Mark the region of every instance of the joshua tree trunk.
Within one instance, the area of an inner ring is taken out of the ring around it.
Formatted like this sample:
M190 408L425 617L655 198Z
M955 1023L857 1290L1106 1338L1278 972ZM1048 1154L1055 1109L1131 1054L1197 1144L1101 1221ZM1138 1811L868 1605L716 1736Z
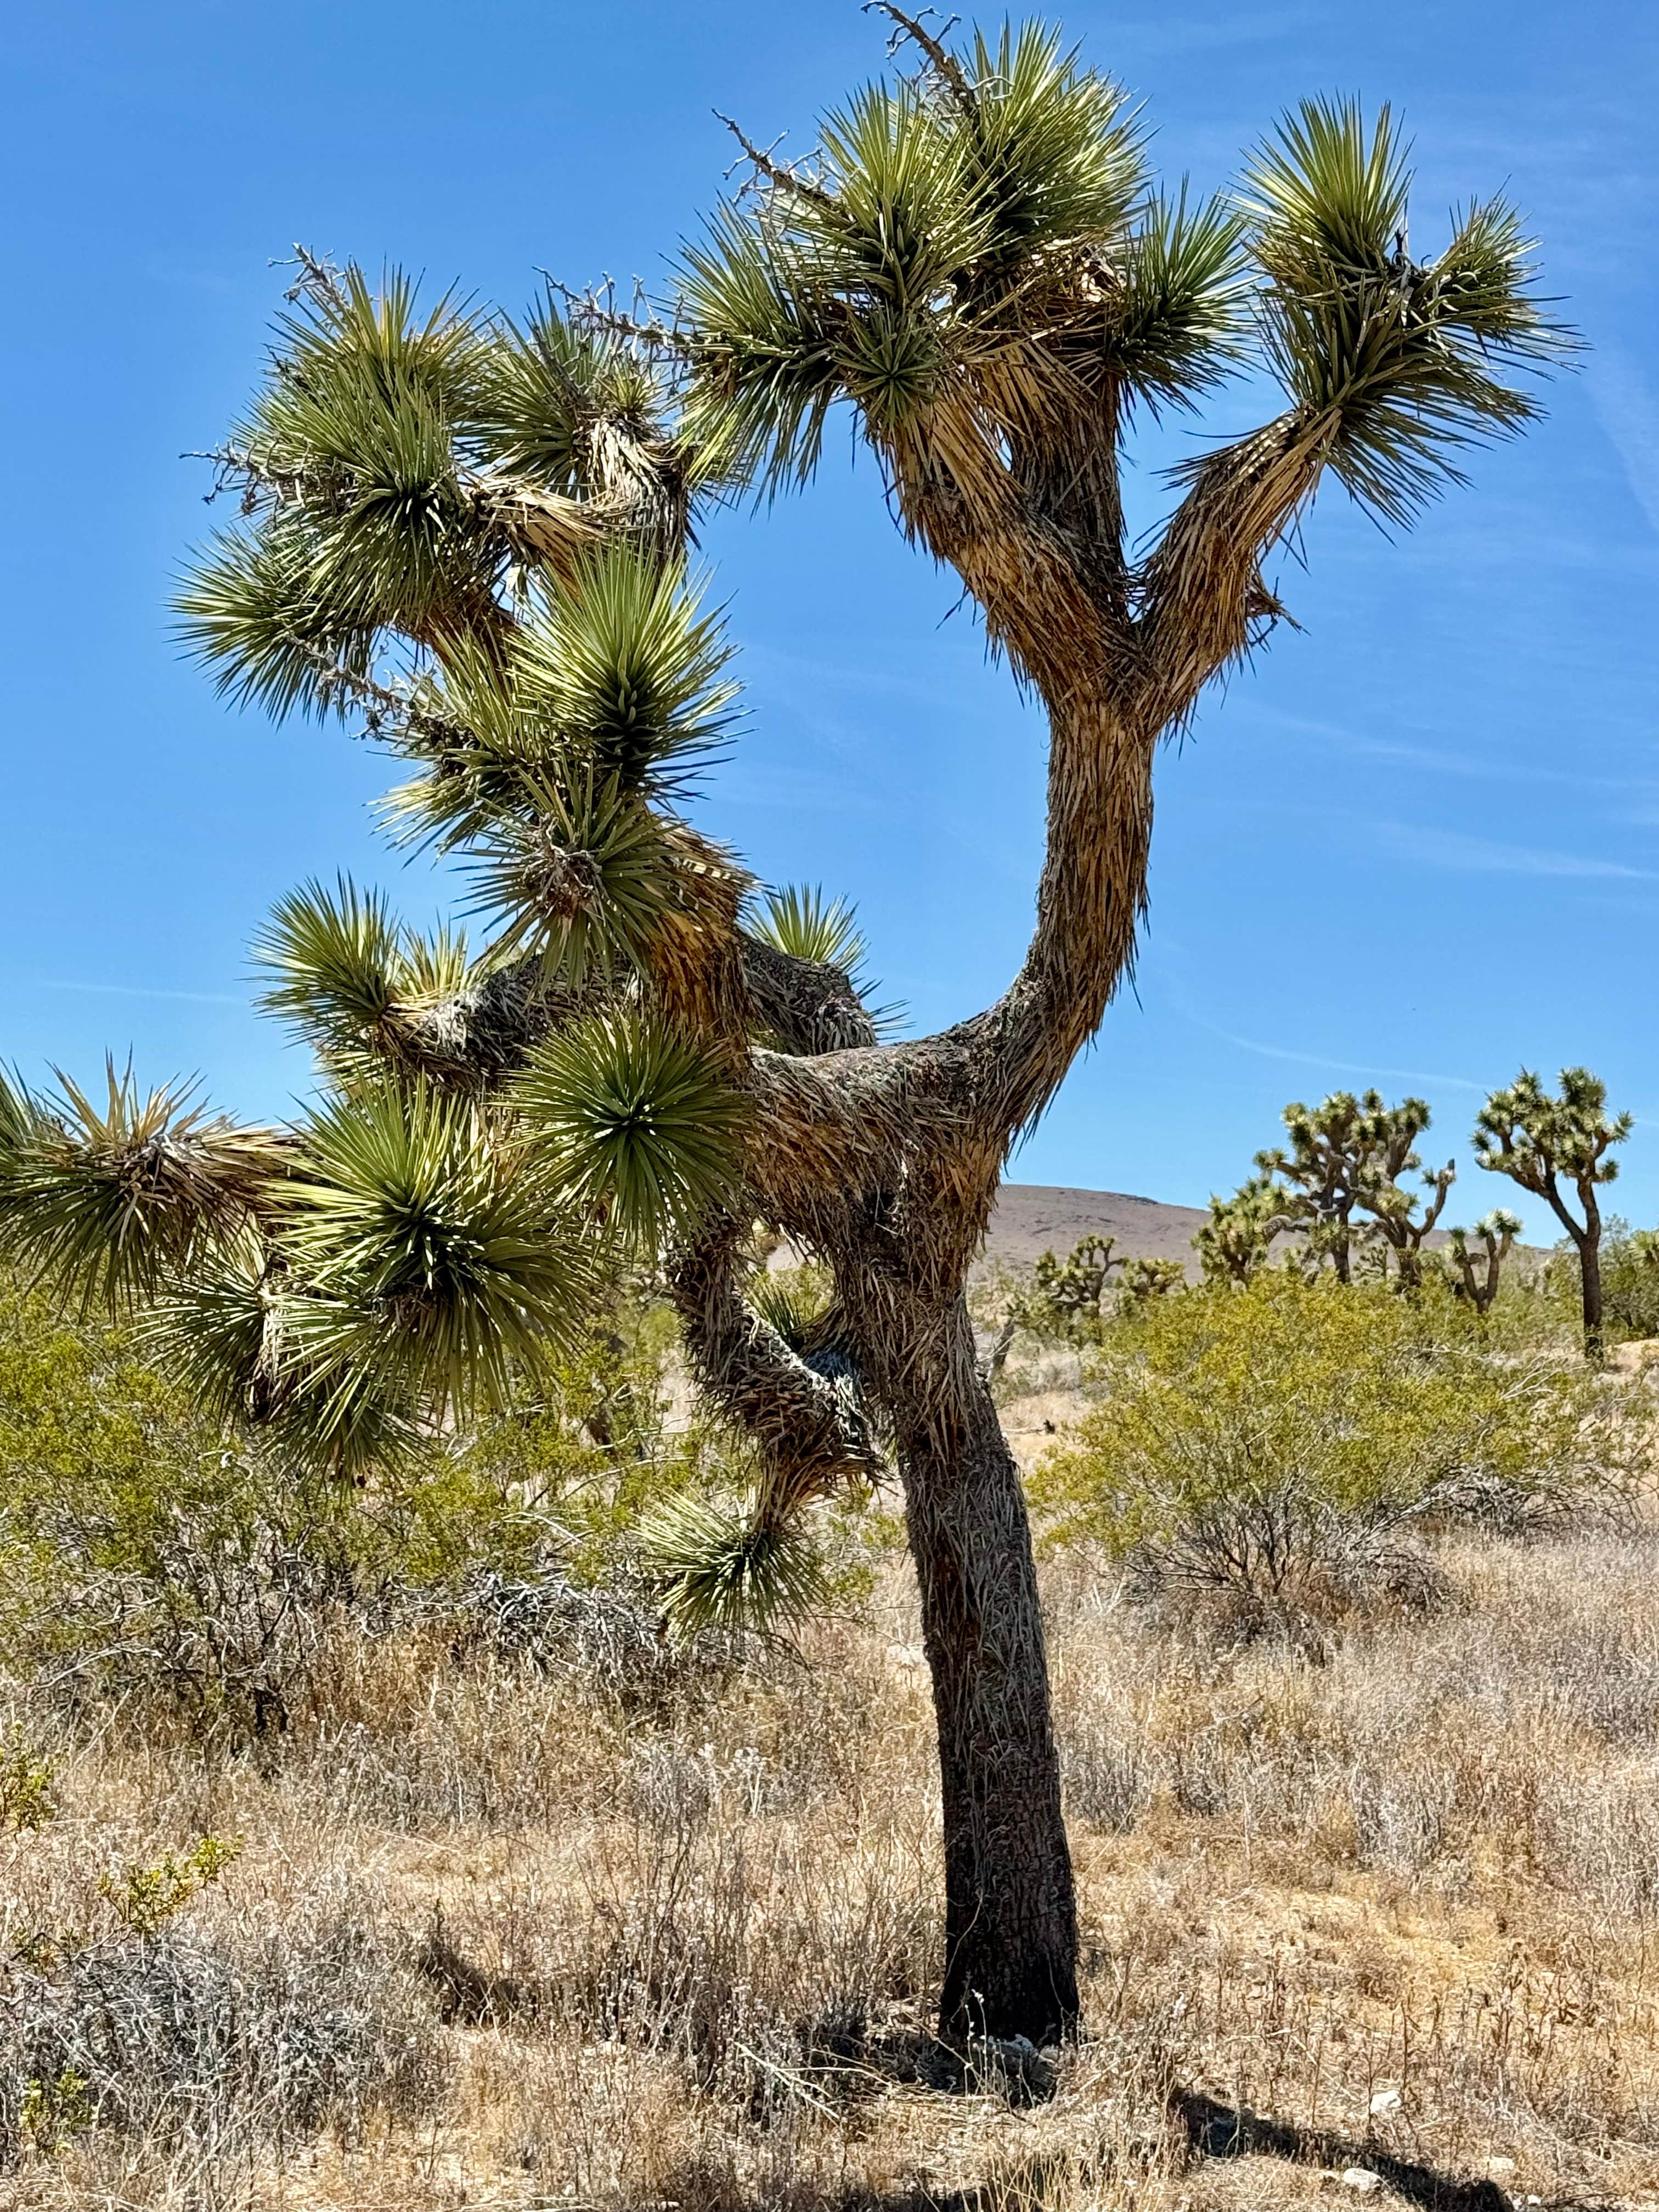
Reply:
M794 1241L826 1259L834 1276L833 1346L856 1376L860 1401L887 1436L904 1492L936 1710L943 1783L947 1936L941 2018L944 2033L1051 2039L1077 2020L1075 1910L1030 1533L1022 1487L975 1356L964 1290L1010 1142L1047 1103L1102 1015L1132 951L1150 838L1156 720L1123 718L1076 696L1052 707L1048 843L1034 937L1018 977L999 1004L956 1029L913 1043L814 1052L803 1034L796 1054L757 1053L750 1062L757 1105L749 1162L759 1208ZM851 1404L742 1304L731 1239L705 1251L678 1285L690 1348L708 1388L755 1433L782 1474L781 1498L831 1486L870 1446Z
M947 1351L947 1370L933 1374L918 1361L915 1407L900 1425L897 1448L938 1723L945 1836L946 1942L941 2014L950 2027L1042 2043L1072 2028L1078 2014L1073 1888L1052 1726L1042 1624L1024 1498L988 1389L975 1370L965 1302L958 1296L925 1334Z
M1605 1358L1602 1286L1600 1264L1601 1218L1593 1188L1583 1187L1579 1194L1587 1216L1584 1231L1577 1240L1581 1273L1582 1307L1585 1353L1590 1360L1599 1363Z

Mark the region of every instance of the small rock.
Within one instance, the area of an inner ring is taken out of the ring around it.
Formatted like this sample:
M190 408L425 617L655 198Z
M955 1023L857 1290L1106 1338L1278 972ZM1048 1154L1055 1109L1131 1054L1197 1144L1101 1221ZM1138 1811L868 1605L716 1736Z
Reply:
M1343 2185L1361 2193L1373 2193L1380 2190L1382 2184L1380 2175L1370 2170L1358 2166L1343 2170L1340 2178Z
M1516 2169L1516 2163L1515 2160L1505 2155L1495 2154L1489 2157L1486 2162L1488 2172L1494 2177L1504 2177L1513 2173Z
M1371 2118L1384 2117L1400 2112L1403 2102L1401 2091L1395 2087L1386 2087L1376 2092L1370 2100L1369 2108Z

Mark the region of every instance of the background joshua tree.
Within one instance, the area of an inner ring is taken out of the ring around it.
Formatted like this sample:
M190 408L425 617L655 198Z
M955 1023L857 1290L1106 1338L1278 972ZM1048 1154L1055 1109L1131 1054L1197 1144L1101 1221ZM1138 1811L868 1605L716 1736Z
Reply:
M1050 1251L1043 1252L1034 1265L1031 1292L1026 1302L1043 1324L1066 1327L1098 1322L1102 1316L1103 1298L1112 1271L1124 1269L1129 1263L1126 1256L1115 1256L1115 1238L1090 1235L1079 1242L1063 1263Z
M1581 1066L1561 1072L1559 1097L1551 1096L1536 1075L1524 1069L1511 1085L1492 1093L1478 1118L1473 1141L1480 1166L1504 1175L1547 1202L1571 1239L1579 1261L1583 1337L1587 1356L1598 1361L1603 1354L1603 1309L1601 1262L1602 1222L1596 1191L1618 1176L1618 1162L1607 1156L1611 1146L1623 1141L1634 1124L1628 1112L1608 1119L1605 1083ZM1577 1195L1583 1219L1575 1217L1560 1188L1565 1181Z
M1119 1283L1118 1299L1120 1311L1132 1311L1169 1295L1185 1285L1185 1269L1180 1261L1138 1255L1125 1261Z
M1337 1092L1313 1109L1297 1101L1285 1106L1282 1116L1291 1144L1258 1152L1255 1163L1264 1177L1281 1179L1276 1186L1283 1206L1277 1227L1297 1230L1314 1263L1328 1261L1340 1282L1351 1280L1356 1243L1363 1243L1371 1233L1364 1223L1356 1224L1352 1217L1361 1204L1368 1145L1367 1118L1383 1103L1377 1093L1370 1092L1363 1103L1348 1092Z
M1347 1092L1334 1092L1313 1109L1294 1101L1282 1113L1291 1144L1256 1155L1259 1174L1230 1200L1211 1200L1212 1218L1195 1238L1208 1273L1247 1281L1262 1261L1275 1234L1294 1230L1314 1265L1328 1261L1340 1281L1350 1281L1358 1250L1380 1248L1382 1267L1392 1253L1400 1282L1408 1289L1421 1281L1421 1244L1439 1218L1455 1172L1454 1163L1422 1177L1427 1189L1422 1198L1405 1188L1400 1178L1422 1168L1414 1144L1431 1119L1426 1102L1411 1097L1390 1108L1374 1089L1358 1098Z
M1420 1173L1424 1188L1420 1194L1407 1189L1401 1177L1422 1170L1415 1140L1428 1127L1431 1115L1425 1100L1409 1097L1395 1108L1385 1107L1373 1092L1368 1093L1361 1134L1361 1154L1358 1182L1359 1203L1375 1223L1378 1233L1394 1256L1399 1283L1409 1291L1420 1285L1423 1273L1422 1245L1440 1217L1455 1176L1455 1162L1449 1160L1441 1170Z
M1285 1209L1288 1194L1265 1173L1249 1179L1230 1199L1212 1194L1209 1200L1210 1218L1199 1228L1193 1239L1206 1282L1249 1283L1267 1262L1274 1237L1287 1225Z
M683 1528L681 1605L808 1602L802 1508L890 1459L903 1485L939 1721L947 1897L944 2024L1042 2040L1076 2014L1075 1921L1025 1501L975 1354L963 1288L1007 1149L1050 1101L1128 967L1143 908L1158 749L1282 612L1263 574L1328 473L1386 524L1406 524L1481 436L1519 430L1536 407L1505 379L1560 344L1531 294L1528 241L1504 203L1471 204L1434 259L1409 246L1404 146L1389 112L1305 103L1218 198L1158 189L1127 97L1037 26L946 47L890 5L902 70L824 119L815 154L792 170L745 143L750 181L684 255L671 301L623 316L608 298L550 299L523 325L305 263L255 404L216 459L245 518L207 553L183 602L191 635L228 696L277 710L356 713L414 772L388 804L393 832L466 857L491 933L478 959L453 935L415 939L373 896L311 886L283 907L267 937L268 1003L317 1044L332 1089L295 1128L253 1132L112 1078L108 1100L9 1095L0 1178L11 1243L71 1288L143 1304L158 1343L210 1405L345 1465L511 1389L547 1341L581 1328L623 1250L661 1257L706 1390L753 1439L760 1477L745 1520ZM875 457L900 526L957 577L1049 723L1048 839L1029 953L997 1004L935 1036L883 1043L837 945L798 908L756 907L744 871L677 811L699 760L731 734L726 648L685 574L696 515L711 498L803 484L842 405ZM1119 466L1138 418L1196 404L1246 362L1279 381L1272 419L1182 465L1155 542L1125 543ZM755 1224L823 1263L832 1300L793 1346L744 1297Z
M1468 1300L1477 1315L1484 1316L1492 1310L1499 1287L1501 1269L1523 1226L1516 1215L1506 1209L1496 1208L1474 1224L1473 1230L1454 1225L1448 1232L1452 1271L1451 1280L1455 1293ZM1479 1249L1471 1250L1470 1238L1478 1239Z

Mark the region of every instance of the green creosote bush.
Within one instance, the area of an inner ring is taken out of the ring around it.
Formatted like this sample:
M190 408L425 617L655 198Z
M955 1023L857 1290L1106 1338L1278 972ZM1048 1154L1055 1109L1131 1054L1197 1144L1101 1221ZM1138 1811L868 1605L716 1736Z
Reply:
M1246 1285L1209 1287L1149 1303L1105 1333L1088 1370L1094 1409L1040 1465L1034 1488L1049 1545L1091 1540L1130 1567L1132 1589L1165 1600L1206 1592L1242 1622L1335 1614L1372 1601L1429 1602L1443 1591L1440 1576L1415 1536L1425 1524L1467 1518L1522 1529L1574 1510L1620 1509L1644 1476L1651 1449L1651 1415L1636 1390L1588 1371L1567 1350L1497 1351L1439 1284L1406 1301L1384 1286L1269 1269Z
M41 1828L55 1817L58 1808L52 1788L55 1771L54 1761L18 1733L0 1733L0 1830L9 1828L20 1833Z
M99 1879L99 1891L124 1927L140 1937L153 1937L204 1888L217 1884L241 1855L244 1846L240 1837L225 1838L209 1832L182 1855L169 1853L153 1866L132 1865L108 1870Z
M1626 1218L1613 1214L1604 1220L1600 1254L1604 1322L1609 1341L1642 1341L1659 1337L1659 1231L1633 1229ZM1543 1289L1547 1302L1565 1328L1576 1327L1582 1304L1581 1269L1578 1254L1571 1241L1564 1237L1555 1245L1543 1270Z
M192 1410L141 1359L131 1334L97 1321L70 1322L15 1283L0 1282L0 1668L57 1704L129 1692L157 1698L197 1731L236 1742L280 1734L311 1676L331 1624L348 1620L374 1628L439 1617L464 1641L500 1628L514 1644L591 1627L580 1596L604 1578L626 1580L640 1522L689 1482L719 1484L726 1445L704 1427L668 1434L664 1411L672 1318L647 1298L618 1298L611 1329L595 1332L574 1355L530 1380L512 1411L404 1456L364 1482L294 1468L271 1451L250 1449ZM7 1818L31 1818L46 1801L4 1765Z

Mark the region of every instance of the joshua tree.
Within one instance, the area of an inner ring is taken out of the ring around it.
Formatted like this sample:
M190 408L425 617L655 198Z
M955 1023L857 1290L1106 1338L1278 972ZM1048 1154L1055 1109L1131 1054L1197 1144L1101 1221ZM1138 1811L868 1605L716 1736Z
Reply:
M1536 1075L1524 1068L1511 1086L1492 1092L1479 1116L1473 1140L1479 1165L1505 1176L1547 1202L1576 1247L1580 1268L1583 1340L1587 1357L1598 1362L1603 1355L1602 1296L1600 1261L1602 1221L1595 1190L1616 1178L1619 1163L1607 1155L1613 1146L1623 1141L1633 1125L1628 1112L1609 1120L1606 1111L1606 1085L1583 1066L1562 1070L1559 1097L1552 1097ZM1575 1217L1560 1188L1564 1181L1573 1187L1583 1218Z
M1422 1197L1402 1186L1401 1176L1422 1170L1415 1140L1430 1124L1431 1111L1424 1100L1408 1097L1395 1109L1373 1103L1377 1094L1367 1093L1358 1183L1358 1203L1372 1219L1395 1259L1400 1285L1409 1292L1421 1285L1423 1271L1422 1245L1441 1215L1455 1175L1455 1162L1449 1160L1443 1169L1422 1173Z
M1127 1258L1115 1256L1115 1238L1090 1236L1079 1241L1062 1264L1052 1250L1043 1253L1034 1265L1032 1290L1024 1304L1034 1320L1066 1328L1097 1322L1101 1316L1104 1293L1112 1271L1127 1267Z
M1469 1301L1477 1315L1484 1318L1494 1304L1499 1286L1501 1268L1522 1227L1518 1217L1506 1209L1496 1208L1474 1224L1473 1230L1454 1225L1448 1232L1452 1268L1452 1285L1455 1294ZM1470 1250L1470 1237L1479 1240L1480 1251Z
M1282 1117L1291 1145L1259 1152L1255 1163L1264 1176L1283 1178L1279 1187L1285 1218L1279 1225L1297 1229L1315 1261L1328 1261L1340 1282L1351 1280L1355 1247L1372 1234L1365 1224L1353 1223L1354 1212L1362 1206L1369 1148L1368 1124L1383 1108L1380 1095L1370 1091L1362 1102L1346 1091L1331 1094L1315 1109L1296 1101L1284 1108Z
M1290 1225L1289 1194L1265 1173L1251 1178L1228 1200L1212 1193L1209 1201L1210 1219L1200 1226L1193 1239L1206 1282L1249 1283L1267 1261L1274 1236Z
M1250 1249L1252 1237L1268 1240L1281 1230L1299 1231L1312 1263L1328 1261L1341 1282L1351 1280L1358 1250L1375 1249L1376 1264L1386 1272L1388 1255L1393 1253L1402 1287L1411 1288L1421 1281L1421 1243L1437 1219L1455 1174L1454 1164L1424 1177L1430 1196L1419 1215L1418 1197L1403 1188L1399 1178L1422 1165L1413 1145L1431 1118L1426 1103L1412 1097L1392 1108L1372 1089L1358 1098L1347 1092L1333 1093L1315 1109L1294 1101L1282 1113L1291 1144L1255 1156L1261 1176L1244 1186L1231 1202L1212 1201L1212 1221L1199 1234L1215 1245L1218 1267L1228 1266L1220 1241L1224 1234L1237 1242L1242 1261Z
M1503 202L1471 204L1433 260L1407 245L1407 167L1396 125L1346 104L1305 103L1217 198L1157 190L1127 97L1037 26L947 47L885 0L902 73L858 93L793 168L742 141L749 181L685 254L662 307L554 294L523 326L306 262L262 392L217 462L246 518L209 551L183 601L191 636L229 696L276 710L355 713L414 773L390 803L393 829L468 857L493 933L483 957L400 930L376 898L311 888L287 902L267 939L270 1003L318 1042L333 1088L295 1129L252 1131L115 1081L108 1106L16 1093L6 1107L5 1206L14 1245L66 1284L150 1304L159 1345L214 1404L344 1462L511 1388L548 1338L580 1327L610 1238L660 1256L705 1389L753 1438L763 1479L743 1523L690 1528L678 1590L684 1603L805 1602L802 1509L885 1461L902 1481L942 1755L946 1906L944 2025L1043 2040L1076 2015L1075 1923L1036 1578L1022 1488L976 1360L963 1288L1007 1150L1049 1103L1127 969L1145 902L1155 759L1212 683L1266 639L1282 611L1263 568L1297 530L1326 472L1385 523L1405 525L1481 437L1520 430L1537 408L1509 379L1561 345L1532 294L1528 241ZM1029 952L995 1005L933 1036L883 1042L845 965L786 908L757 909L742 866L676 811L699 757L729 735L726 649L685 576L696 518L715 497L804 485L842 407L872 454L900 527L955 575L1049 724L1048 838ZM1246 362L1278 380L1278 412L1181 465L1156 543L1126 542L1119 465L1137 420L1195 404ZM756 1224L825 1266L834 1299L793 1347L744 1297Z
M1178 1261L1141 1256L1124 1261L1117 1293L1121 1310L1132 1311L1173 1292L1186 1284L1185 1269Z

